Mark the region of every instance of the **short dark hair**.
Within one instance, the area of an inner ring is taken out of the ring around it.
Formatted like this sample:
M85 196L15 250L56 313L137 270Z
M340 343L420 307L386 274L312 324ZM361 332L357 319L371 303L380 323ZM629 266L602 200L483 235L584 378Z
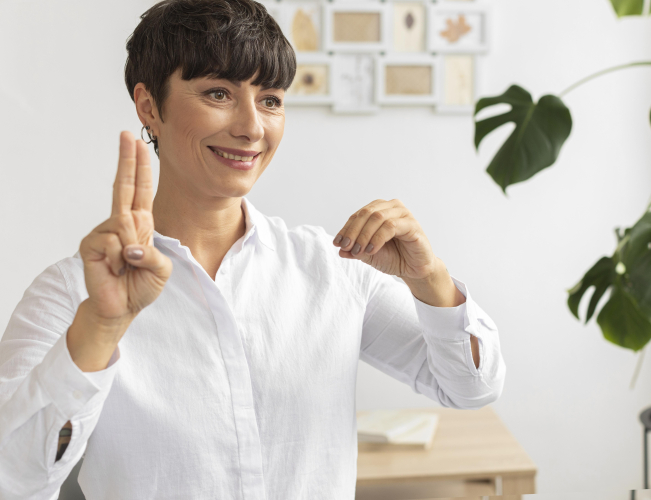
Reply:
M125 67L125 82L133 100L135 84L142 82L153 97L162 120L163 105L169 91L168 78L180 67L183 80L206 76L227 79L233 81L246 81L258 73L252 84L268 88L280 88L287 90L292 83L296 70L296 60L294 51L278 25L263 5L253 0L163 0L142 14L140 22L128 39L126 46L128 55ZM153 143L158 155L157 140Z

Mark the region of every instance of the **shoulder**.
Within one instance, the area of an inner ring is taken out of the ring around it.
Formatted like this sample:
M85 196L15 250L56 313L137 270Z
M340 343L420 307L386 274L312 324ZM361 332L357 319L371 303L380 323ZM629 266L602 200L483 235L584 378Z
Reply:
M29 339L43 341L47 339L47 343L52 344L56 338L51 336L51 332L58 332L57 335L65 331L71 324L79 304L87 297L84 278L82 259L78 255L60 260L48 266L36 276L24 292L22 297L16 306L11 316L2 340Z
M306 224L299 225L289 228L281 217L272 217L264 216L273 235L276 248L280 258L287 259L292 263L302 268L309 274L318 274L320 279L325 278L324 274L329 274L342 283L348 283L364 302L375 278L376 270L361 261L354 259L346 259L339 256L339 248L333 245L334 235L329 233L324 227L318 225Z

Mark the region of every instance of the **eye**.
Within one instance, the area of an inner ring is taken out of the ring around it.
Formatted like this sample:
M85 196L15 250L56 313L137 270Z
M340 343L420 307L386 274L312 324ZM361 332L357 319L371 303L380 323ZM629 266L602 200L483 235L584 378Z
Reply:
M270 108L279 107L281 103L280 99L274 96L268 96L264 98L262 102L263 102L264 106Z
M226 100L227 96L228 96L226 91L222 89L218 89L210 91L208 95L213 96L215 96L213 98L218 101L222 101Z

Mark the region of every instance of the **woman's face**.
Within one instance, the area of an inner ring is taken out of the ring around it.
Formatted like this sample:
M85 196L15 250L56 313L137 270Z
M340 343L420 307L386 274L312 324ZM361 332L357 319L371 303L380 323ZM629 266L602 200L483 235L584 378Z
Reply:
M153 123L149 123L154 135L158 136L159 151L161 164L161 175L168 175L177 187L185 186L191 195L204 194L210 197L239 197L247 194L270 162L278 147L283 135L285 118L283 105L284 93L283 89L265 89L250 84L256 76L246 82L234 82L227 80L204 77L185 81L180 76L180 69L169 78L169 92L164 105L162 123L158 114L152 109Z

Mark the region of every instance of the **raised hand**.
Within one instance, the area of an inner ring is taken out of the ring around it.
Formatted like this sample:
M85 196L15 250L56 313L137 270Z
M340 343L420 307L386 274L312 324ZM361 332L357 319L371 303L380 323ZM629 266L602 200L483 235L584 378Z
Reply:
M120 154L114 186L111 217L95 228L81 242L80 253L84 263L85 282L89 296L87 303L88 310L101 321L129 322L144 308L159 296L172 271L172 262L153 245L153 235L154 227L152 211L153 199L153 185L148 148L142 140L136 141L130 132L122 132L120 136Z
M67 332L67 346L72 359L82 371L97 371L105 369L119 341L136 315L159 296L172 271L172 261L153 246L153 186L148 148L142 140L136 141L130 132L122 132L120 136L120 154L114 187L111 217L92 230L82 241L79 249L84 265L85 282L89 297L81 303L73 321ZM70 438L62 438L61 432L56 460L60 460ZM69 420L64 426L62 432L73 428Z

